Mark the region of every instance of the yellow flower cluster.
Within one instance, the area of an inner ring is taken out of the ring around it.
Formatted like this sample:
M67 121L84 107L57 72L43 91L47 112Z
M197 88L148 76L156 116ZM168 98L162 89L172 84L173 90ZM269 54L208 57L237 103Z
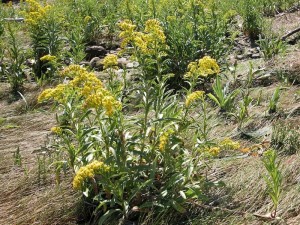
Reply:
M228 138L226 138L219 143L219 144L222 149L227 150L238 150L240 147L240 143L232 140L233 139Z
M79 65L71 64L73 65L71 65L67 67L59 73L63 77L68 77L73 78L80 75L80 74L88 72L87 71L87 70Z
M205 78L211 75L214 75L219 73L220 71L220 69L215 59L213 59L209 56L206 56L201 59L195 62L191 62L188 66L188 71L185 75L186 80L187 79L192 78L198 79L196 78L201 77Z
M119 36L122 40L121 47L124 48L132 41L134 37L137 32L135 31L136 27L136 25L132 24L132 22L130 20L126 19L127 20L123 20L120 24L119 22L119 27L121 30Z
M49 55L46 55L40 58L41 61L45 61L52 62L56 61L57 57L56 59L56 56L54 56L47 54Z
M111 68L117 69L118 67L117 68L118 63L117 60L117 56L113 54L108 54L103 60L104 69Z
M56 134L61 134L62 132L62 128L57 126L55 126L51 128L51 132L55 133Z
M102 107L105 110L107 115L110 116L116 111L121 111L122 107L121 103L115 99L113 95L106 89L104 87L101 81L97 78L95 74L87 71L87 70L76 65L71 65L62 71L61 74L64 77L74 78L67 84L59 84L57 87L44 90L38 97L38 101L41 102L47 100L52 99L57 102L64 104L68 99L70 95L76 96L83 101L83 108L95 108L97 109Z
M43 91L38 97L38 102L42 102L46 100L52 99L57 102L62 103L65 99L65 97L67 94L68 85L64 84L60 84L54 88L50 88Z
M75 190L79 190L82 188L83 184L84 181L89 178L93 178L96 174L99 174L107 172L109 169L109 167L102 162L98 161L93 161L93 162L87 165L80 168L76 174L73 180L73 187Z
M218 156L221 151L221 148L218 146L204 146L206 147L201 147L199 150L200 152L204 154L204 156L208 156L209 157L213 156L214 157Z
M187 96L185 103L185 106L188 107L194 102L199 99L202 99L204 96L205 92L203 91L197 91L193 92Z
M166 148L168 144L170 135L174 133L174 131L170 129L171 130L168 130L161 135L159 139L159 149L160 151L164 151Z
M26 0L27 5L27 9L25 15L25 21L28 25L32 26L36 26L46 17L48 10L52 7L48 5L44 6L40 5L40 4L38 1L34 0Z
M151 19L146 22L144 32L139 32L135 31L136 27L130 20L125 20L119 24L120 29L122 30L119 36L122 40L121 47L124 48L130 43L134 46L138 48L143 54L151 55L155 54L157 48L165 48L166 46L166 38L163 31L162 27L161 27L159 22L155 19Z
M221 150L220 147L214 146L216 147L211 147L207 149L209 150L207 150L210 155L214 156L218 156Z

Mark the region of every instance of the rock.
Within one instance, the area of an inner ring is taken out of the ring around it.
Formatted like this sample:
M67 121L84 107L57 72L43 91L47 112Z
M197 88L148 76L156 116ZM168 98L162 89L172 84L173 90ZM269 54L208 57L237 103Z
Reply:
M245 53L245 57L246 57L249 58L247 57L252 57L253 54L252 54L251 50L249 50Z
M124 58L120 58L116 61L118 62L118 67L122 68L125 67L126 67L126 66L130 61L123 57Z
M245 57L242 55L237 55L236 58L237 60L241 60Z
M88 66L86 67L90 66L90 62L84 61L83 61L79 63L79 65Z
M105 56L107 54L107 50L102 46L88 46L85 51L87 55L87 59L91 59L95 57Z
M261 57L259 53L254 53L256 54L252 54L251 57L252 59L256 59Z
M99 57L95 57L91 59L90 63L89 63L92 68L94 69L103 70L103 59L100 59Z

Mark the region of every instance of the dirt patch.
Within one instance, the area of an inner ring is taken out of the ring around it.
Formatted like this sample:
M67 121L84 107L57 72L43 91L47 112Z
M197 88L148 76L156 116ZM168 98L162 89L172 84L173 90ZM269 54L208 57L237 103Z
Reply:
M295 11L297 12L289 13L284 13L280 14L275 17L271 19L271 24L272 30L273 32L281 37L282 36L290 31L295 29L299 27L300 13L300 11Z

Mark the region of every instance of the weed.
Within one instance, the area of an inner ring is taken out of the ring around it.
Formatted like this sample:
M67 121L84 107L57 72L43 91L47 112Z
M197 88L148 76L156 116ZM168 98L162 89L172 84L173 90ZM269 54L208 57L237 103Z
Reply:
M23 91L24 74L23 71L23 64L25 59L25 55L24 50L20 45L20 41L17 38L17 34L16 36L17 29L12 27L9 23L7 27L9 40L8 54L10 62L6 66L4 69L4 73L7 77L10 84L12 94L17 97L18 93Z
M279 101L280 95L280 87L277 87L274 92L271 98L269 104L268 111L271 115L271 113L275 113L277 110L277 106Z
M264 177L267 185L267 191L273 203L273 212L271 213L271 217L275 219L276 215L279 203L280 197L282 190L282 175L280 169L280 162L277 161L277 155L275 151L271 149L270 149L264 153L262 160L268 175Z
M265 60L268 60L272 58L276 55L284 51L286 47L285 43L279 38L273 37L264 37L263 39L261 35L259 35L259 40L256 42L258 43L263 54Z
M247 91L243 93L243 97L235 114L231 114L234 116L238 123L238 128L239 130L242 129L243 124L244 124L250 119L249 115L248 108L252 101L252 99L249 95L249 90L247 90Z
M22 157L21 155L19 145L16 150L13 154L14 161L14 165L20 166L21 168L22 164Z
M237 89L231 92L228 91L228 86L222 87L222 85L219 77L217 77L216 80L215 84L212 86L213 90L213 94L209 93L208 96L214 102L219 106L222 112L230 112L233 106L235 98L239 93L239 90Z

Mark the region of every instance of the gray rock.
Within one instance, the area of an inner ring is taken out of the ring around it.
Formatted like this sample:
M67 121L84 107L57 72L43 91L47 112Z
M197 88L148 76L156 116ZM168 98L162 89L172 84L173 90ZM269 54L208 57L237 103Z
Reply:
M245 57L242 55L238 55L237 54L236 59L241 60Z
M98 58L100 57L95 57L93 58L92 58L90 62L90 66L94 69L103 70L103 59Z
M121 68L126 67L126 66L130 61L125 58L120 58L116 61L118 62L118 66Z
M102 46L88 46L85 51L87 55L87 58L90 59L94 58L95 57L105 56L107 54L107 50Z
M256 54L252 54L251 57L251 58L256 59L261 57L259 53L254 53Z

